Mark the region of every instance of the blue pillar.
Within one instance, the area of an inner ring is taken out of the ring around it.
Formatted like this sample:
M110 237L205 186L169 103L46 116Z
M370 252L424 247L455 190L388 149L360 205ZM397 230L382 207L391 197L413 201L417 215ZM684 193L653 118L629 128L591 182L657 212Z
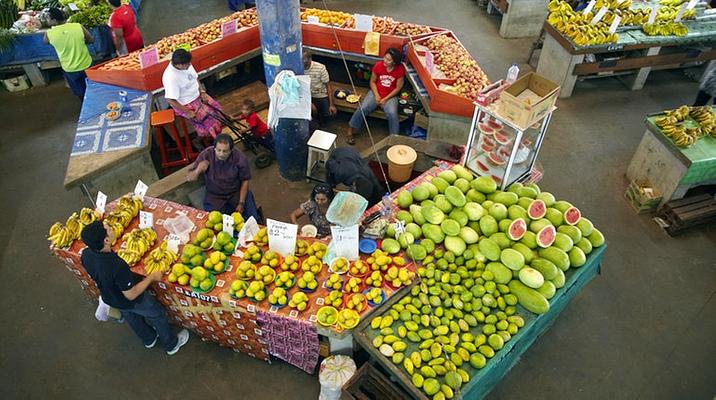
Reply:
M256 4L258 17L266 82L267 86L271 87L277 74L283 70L291 70L297 75L302 75L304 71L302 59L302 42L299 0L258 0ZM308 120L292 119L281 119L275 129L276 156L279 166L279 172L284 179L295 181L304 179L306 175L308 130Z

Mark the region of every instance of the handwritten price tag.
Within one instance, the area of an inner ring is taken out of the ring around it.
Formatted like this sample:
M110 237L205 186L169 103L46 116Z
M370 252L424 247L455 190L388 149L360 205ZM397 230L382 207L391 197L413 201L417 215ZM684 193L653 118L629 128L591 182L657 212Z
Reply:
M331 226L332 240L337 258L338 257L343 257L351 261L358 259L359 234L358 225L348 227Z
M355 24L355 30L360 31L371 32L373 29L372 16L368 15L358 14L354 14Z
M621 16L615 16L615 17L609 29L609 33L611 34L615 33L619 25L621 20Z
M290 255L294 253L297 236L297 225L282 222L270 219L267 219L267 226L269 249L278 253L284 256Z
M222 38L230 35L236 33L238 29L237 20L233 19L222 24L221 27Z
M151 47L148 49L143 51L139 53L140 69L144 69L156 64L159 62L159 55L158 51L156 47Z
M152 228L153 226L153 214L150 212L140 211L139 218L140 216L139 228L141 229L148 228Z
M106 203L107 199L107 195L100 191L97 193L96 204L96 208L95 206L96 211L103 215L105 212Z
M590 22L591 25L597 24L604 16L608 10L608 8L606 7L602 7L598 12L596 15Z
M138 197L142 200L144 200L144 197L148 189L148 187L145 183L140 180L138 180L134 190L134 195Z
M222 230L232 236L233 236L234 230L234 220L232 216L231 215L223 214L222 221Z
M596 4L596 0L591 0L585 8L583 12L584 15L586 15L590 13L593 9Z
M174 234L169 234L167 237L167 248L171 251L175 253L178 253L179 251L180 237Z
M431 74L432 74L434 67L434 56L432 52L431 51L427 51L425 55L425 63L426 67Z

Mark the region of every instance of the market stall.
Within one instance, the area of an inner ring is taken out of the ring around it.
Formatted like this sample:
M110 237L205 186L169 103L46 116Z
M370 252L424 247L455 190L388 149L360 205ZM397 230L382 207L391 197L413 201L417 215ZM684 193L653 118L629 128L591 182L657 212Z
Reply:
M565 1L550 1L550 15L544 25L545 37L536 72L561 85L560 98L570 97L578 79L584 79L628 75L627 85L633 90L640 90L644 85L652 69L683 68L693 66L716 59L714 44L716 40L716 20L700 6L686 10L692 2L675 6L642 4L629 1L608 4L601 13L597 9L574 12Z
M716 139L713 121L714 108L708 107L691 107L685 106L678 109L666 111L650 115L645 119L646 129L644 135L630 163L626 175L633 182L648 182L662 197L659 207L671 200L682 199L688 190L697 186L716 183Z

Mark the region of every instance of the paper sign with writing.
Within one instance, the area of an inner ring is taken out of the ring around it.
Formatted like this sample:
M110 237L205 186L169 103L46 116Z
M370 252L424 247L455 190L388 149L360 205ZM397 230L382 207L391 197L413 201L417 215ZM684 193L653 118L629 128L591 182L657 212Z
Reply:
M277 54L263 53L263 57L264 63L273 66L280 66L281 64L280 55Z
M687 3L684 3L680 8L674 20L675 22L679 22L681 21L686 10L688 5Z
M355 30L369 32L373 31L372 16L368 15L358 14L354 14L353 16L355 20Z
M150 212L140 211L139 216L139 228L141 229L148 228L152 228L153 226L153 214Z
M96 211L103 215L105 211L106 203L107 199L107 195L100 191L97 193L97 197L95 207Z
M425 58L425 65L427 70L432 74L434 67L434 56L432 52L430 51L426 51Z
M397 220L395 224L395 233L399 235L405 232L405 225L404 221L400 220Z
M142 200L144 200L144 197L148 189L148 187L145 183L140 180L138 180L134 190L134 195L138 197Z
M234 220L232 216L231 215L223 214L222 219L222 230L232 236L233 236L234 230Z
M583 14L586 15L590 13L593 9L596 4L596 0L591 0L588 4L583 11Z
M608 10L608 8L606 7L602 7L595 16L589 23L593 25L599 22L604 16Z
M656 18L659 5L653 5L652 8L651 12L648 19L648 24L652 24L654 23Z
M159 55L158 51L156 47L150 47L150 48L139 53L139 57L140 65L141 69L144 69L156 64L159 62Z
M171 251L178 254L179 251L180 237L174 234L169 234L167 237L167 248Z
M615 33L619 25L621 20L621 16L615 16L613 21L609 29L609 33L611 34Z
M358 259L359 255L358 251L359 243L359 234L358 225L347 227L331 226L332 240L335 250L337 256L345 258L352 261Z
M238 28L237 20L233 19L232 20L222 23L221 27L221 31L222 37L226 37L237 32Z
M276 252L285 257L286 256L294 254L297 236L298 225L286 223L270 219L267 219L267 231L268 235L269 249Z
M313 24L319 24L320 22L320 20L318 16L308 16L307 18L307 22Z
M240 247L246 247L248 243L252 241L256 234L258 233L259 229L257 222L253 216L245 222L242 228L239 233L237 243L237 249Z

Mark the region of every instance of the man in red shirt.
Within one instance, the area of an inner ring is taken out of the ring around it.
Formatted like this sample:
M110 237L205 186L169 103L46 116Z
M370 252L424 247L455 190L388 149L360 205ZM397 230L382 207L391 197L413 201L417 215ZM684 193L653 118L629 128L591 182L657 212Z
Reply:
M391 48L386 51L382 61L376 63L372 70L372 74L370 80L370 90L360 104L360 107L355 111L350 120L347 132L348 140L348 144L352 145L356 143L353 134L353 129L358 130L362 127L364 116L366 117L378 107L382 108L386 115L388 120L390 134L395 134L399 133L398 99L397 95L402 88L404 83L405 69L402 63L403 56L398 49Z
M246 121L250 132L254 139L258 141L262 145L267 148L270 152L274 153L274 143L273 136L267 125L258 115L255 111L255 103L249 99L245 99L242 104L241 109L241 113L239 119Z
M116 50L118 55L125 55L129 53L140 49L144 47L142 35L137 26L134 12L129 4L122 4L120 0L106 0L114 10L109 18L108 24L112 31L112 35Z

